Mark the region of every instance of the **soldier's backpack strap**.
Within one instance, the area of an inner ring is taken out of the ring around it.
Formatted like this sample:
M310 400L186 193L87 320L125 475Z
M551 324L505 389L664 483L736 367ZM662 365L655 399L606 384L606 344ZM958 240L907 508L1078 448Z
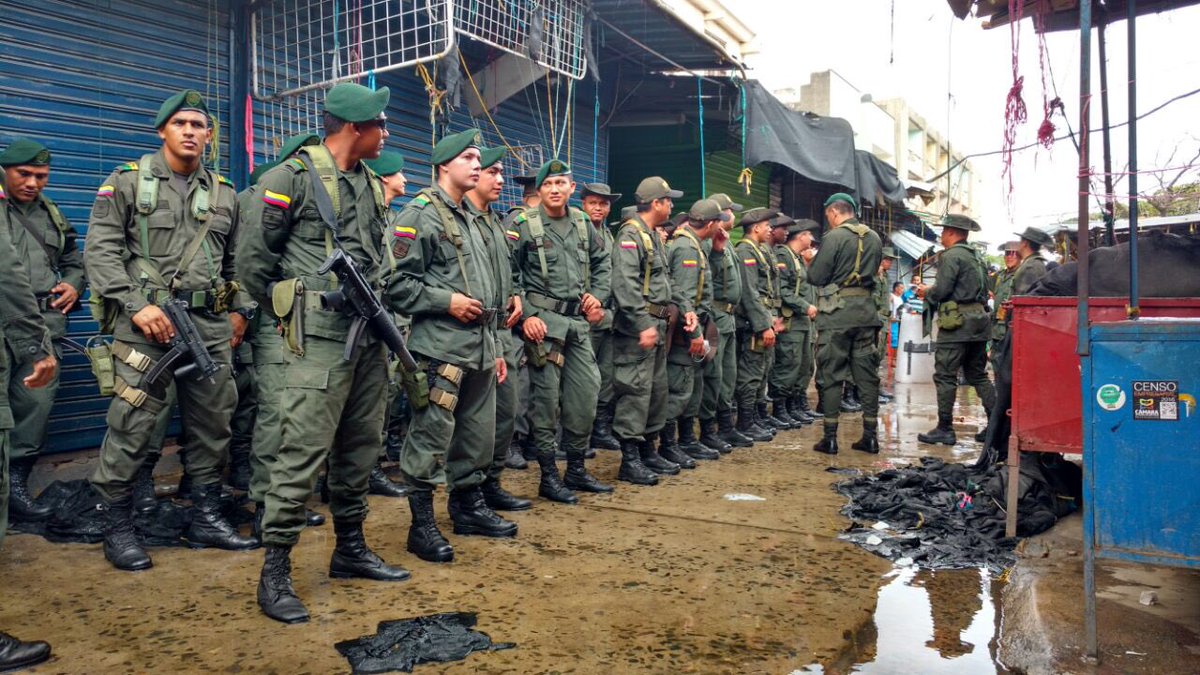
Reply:
M518 219L522 217L529 226L530 234L535 246L537 252L543 284L548 288L549 282L548 266L544 251L545 232L543 222L540 216L540 209L534 208L529 208L519 215Z
M66 244L66 236L72 229L65 217L55 202L43 193L39 197L58 233L58 244L57 248L60 255L64 252Z
M644 254L643 277L642 294L644 298L648 298L650 294L650 288L654 251L654 244L651 233L647 232L645 227L637 220L631 218L623 223L621 232L626 228L631 228L638 233L640 237Z
M865 238L870 231L866 225L859 223L841 225L858 236L855 261L853 271L846 281L842 283L842 287L853 286L858 286L864 277L861 275L861 267Z
M590 258L591 226L590 221L583 212L573 207L568 207L568 213L576 228L579 250L581 251L580 262L583 269L585 292L590 292L591 284Z
M443 231L448 240L453 244L460 273L463 279L464 287L468 296L472 295L470 284L462 252L463 236L457 220L439 194L431 188L425 188L418 193L414 200L422 199L433 205L437 211L442 224Z
M702 302L707 264L707 258L699 241L688 227L681 226L674 232L673 239L677 239L681 237L685 237L692 243L697 255L697 264L699 268L699 273L696 296L695 302L697 306Z
M767 278L767 283L768 297L774 289L773 277L772 275L777 273L767 259L765 254L754 241L746 240L750 244L758 263L758 267L764 270Z
M793 263L793 269L795 280L793 294L799 298L802 284L801 269L803 264L799 256L789 247L785 246L785 248L792 259Z

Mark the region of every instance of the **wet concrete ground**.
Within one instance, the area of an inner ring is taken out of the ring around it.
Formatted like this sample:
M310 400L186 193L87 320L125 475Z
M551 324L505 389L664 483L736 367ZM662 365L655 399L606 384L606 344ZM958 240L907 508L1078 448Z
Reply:
M581 505L568 507L537 500L533 510L511 516L522 528L514 541L452 536L443 498L436 500L439 521L457 550L454 564L436 565L420 561L403 550L409 515L404 501L372 497L367 539L386 560L412 569L413 579L397 584L331 580L325 575L334 539L329 525L306 531L294 555L296 588L315 618L308 624L282 626L261 616L254 595L262 554L154 548L155 569L134 574L113 571L97 545L56 545L32 536L10 536L0 554L5 581L0 627L21 637L50 640L56 656L36 672L56 673L195 672L332 673L350 670L333 643L374 633L377 622L453 610L478 613L478 628L499 642L516 642L513 650L470 655L464 662L418 667L418 673L728 673L857 672L1004 673L1007 654L1030 672L1088 672L1077 660L1082 629L1044 618L1081 612L1083 597L1058 577L1080 573L1069 566L1030 570L1024 593L1011 614L996 603L1009 589L977 570L935 572L900 569L835 537L848 523L838 512L844 500L830 488L840 477L827 467L876 470L931 454L955 461L973 461L979 447L967 439L954 448L917 446L914 435L934 425L932 386L897 386L897 401L882 410L883 454L874 457L847 449L859 433L858 416L842 416L843 453L832 458L809 451L819 434L817 427L782 433L775 443L735 453L644 489L621 483L613 496L584 496ZM1188 661L1134 660L1127 657L1097 672L1188 672ZM1197 643L1199 617L1184 611L1167 633L1181 654ZM976 432L982 412L965 390L956 424L963 440ZM1162 592L1162 609L1200 599L1195 574L1184 575L1179 598ZM536 495L536 472L505 472L505 485L516 494ZM591 467L602 480L615 479L618 453L601 452ZM1141 643L1137 628L1101 634L1134 646ZM1121 613L1103 601L1102 621L1121 624ZM1031 646L1009 637L1046 630ZM66 462L55 478L81 472L79 462ZM753 495L762 501L729 500L733 494ZM39 467L39 482L46 481L48 467Z

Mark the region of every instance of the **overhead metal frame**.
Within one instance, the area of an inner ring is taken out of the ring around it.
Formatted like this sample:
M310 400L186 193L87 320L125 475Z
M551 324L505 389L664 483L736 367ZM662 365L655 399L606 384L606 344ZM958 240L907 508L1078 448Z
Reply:
M587 22L587 3L583 0L460 0L454 11L454 27L457 32L507 52L530 59L542 66L576 80L582 79L587 72L587 55L584 49L585 35L590 28Z

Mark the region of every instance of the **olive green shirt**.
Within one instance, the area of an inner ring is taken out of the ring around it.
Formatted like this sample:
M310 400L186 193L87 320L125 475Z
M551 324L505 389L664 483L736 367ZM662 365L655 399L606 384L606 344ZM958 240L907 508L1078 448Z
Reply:
M738 259L733 242L726 241L724 250L719 252L714 249L711 240L706 240L703 244L709 260L709 267L713 282L713 315L716 321L718 332L722 334L729 334L736 331L736 314L725 311L725 306L732 305L735 312L742 299L742 265Z
M683 224L676 231L667 249L668 260L672 289L685 298L692 311L696 312L699 318L712 317L713 287L711 275L708 269L708 261L700 240L689 226ZM690 340L703 335L703 324L694 331L686 333ZM683 330L682 321L676 330Z
M784 317L792 319L790 327L791 331L807 331L811 329L811 322L807 314L808 309L813 303L812 293L807 280L807 267L802 258L784 243L774 247L774 253L779 263L777 264L782 304L781 310Z
M25 265L14 249L10 232L8 204L6 199L0 196L0 268L8 270L4 283L0 285L0 340L7 342L15 356L23 362L30 362L40 360L53 353L50 341L50 336L41 313L38 309ZM4 359L4 352L0 349L0 359ZM11 420L9 425L0 428L11 428Z
M778 283L776 279L778 270L775 266L774 256L769 254L767 245L760 245L744 237L736 246L735 253L739 260L742 274L742 296L738 308L743 327L748 324L752 332L759 333L771 328L776 314L777 295Z
M41 195L25 205L14 200L9 205L12 242L19 258L25 262L30 285L36 295L44 302L54 299L48 297L50 290L61 281L71 285L82 296L85 289L85 278L82 254L77 244L77 232L69 226L62 230L54 223L51 217L48 203L52 204L48 197ZM67 318L60 310L43 308L43 318L54 339L64 337L67 329Z
M1012 295L1025 295L1031 290L1035 283L1047 274L1046 263L1036 252L1022 260L1014 275Z
M591 326L592 331L611 331L613 327L614 317L614 312L612 308L612 299L611 294L605 304L604 317L601 321ZM614 238L612 233L606 224L602 223L598 225L593 224L603 243L605 250L609 253L610 259L610 265L613 256Z
M990 319L985 305L987 293L986 268L977 250L966 244L960 242L942 252L938 264L938 270L934 285L926 289L925 298L931 307L941 312L941 305L952 301L958 303L964 322L961 327L949 330L940 327L937 338L938 343L984 341L990 338ZM984 305L974 310L960 309L966 304Z
M876 276L882 257L882 242L874 231L867 230L862 237L862 255L858 254L860 237L851 226L861 226L857 219L851 218L823 235L821 247L808 268L810 282L815 288L819 299L823 293L831 293L834 288L858 287L866 290L866 295L854 294L842 295L843 306L831 311L820 311L816 321L818 330L836 330L863 327L879 327L880 320L873 294ZM857 281L853 278L857 270Z
M612 273L612 292L615 307L614 330L627 336L636 336L642 331L659 325L659 320L647 312L647 303L664 306L672 302L673 296L664 245L658 232L646 225L640 216L635 216L622 224L615 239ZM648 288L647 283L647 261L649 269Z

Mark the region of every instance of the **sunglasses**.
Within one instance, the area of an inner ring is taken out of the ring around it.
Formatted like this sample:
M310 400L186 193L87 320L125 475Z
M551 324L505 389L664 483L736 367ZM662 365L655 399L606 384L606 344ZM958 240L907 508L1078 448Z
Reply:
M355 125L361 129L368 129L372 127L376 127L381 130L386 130L387 124L387 119L383 117L376 119L358 123Z

